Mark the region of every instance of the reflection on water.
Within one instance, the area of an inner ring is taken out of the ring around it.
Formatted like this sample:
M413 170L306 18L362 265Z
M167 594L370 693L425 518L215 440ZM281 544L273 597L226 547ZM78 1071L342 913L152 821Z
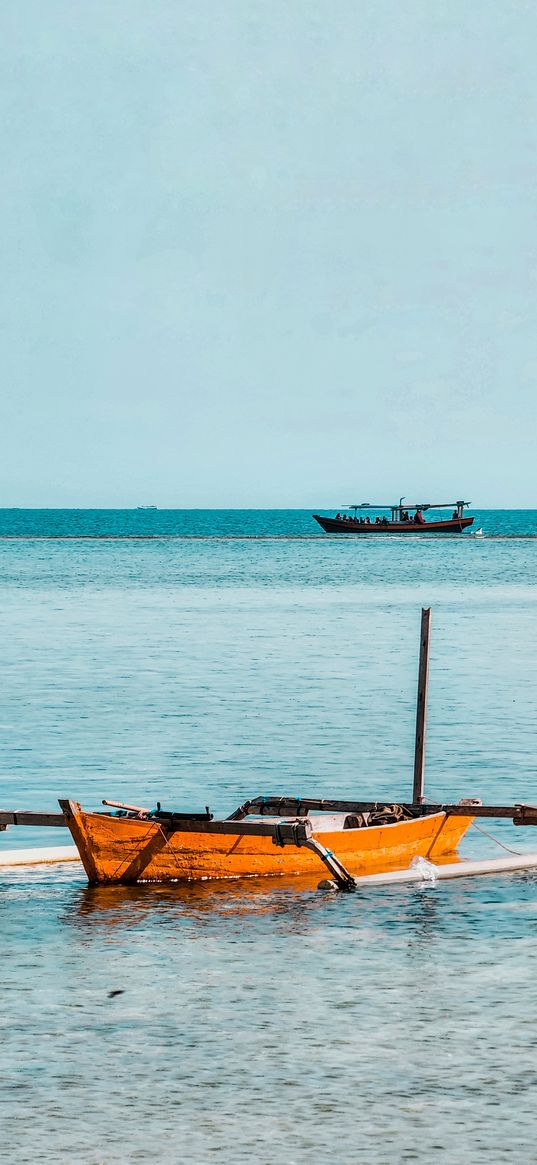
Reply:
M533 951L537 934L536 879L518 876L447 883L366 888L353 895L322 894L298 879L133 887L84 887L76 870L16 871L0 890L1 938L11 957L4 962L0 1093L4 1118L0 1160L19 1162L39 1161L77 1160L88 1164L126 1165L132 1161L172 1164L185 1158L200 1165L216 1156L228 1165L255 1160L305 1162L335 1152L339 1163L427 1160L438 1158L453 1165L510 1161L515 1142L520 1160L532 1160L536 1082L533 1028L526 1021L536 1001ZM488 1114L494 1097L495 1124Z
M369 935L372 927L390 932L403 930L410 950L423 950L436 941L448 925L466 931L468 913L473 913L475 930L493 937L497 923L496 909L516 915L518 911L537 917L537 871L521 871L513 874L438 883L431 882L369 886L360 885L352 896L319 889L316 877L283 877L200 882L148 883L129 886L90 886L78 884L79 878L59 879L54 889L64 902L61 923L87 934L118 930L120 937L132 929L159 931L173 927L179 935L185 929L191 939L198 929L254 925L260 919L281 932L308 934L318 926L351 925L357 931L364 924ZM6 900L26 897L27 891L46 897L51 893L50 874L13 870L13 885L4 891ZM508 923L503 917L501 931L507 933ZM517 891L525 901L517 903Z
M178 924L186 919L203 923L207 913L213 919L223 914L227 917L262 914L276 915L282 913L300 915L322 901L317 886L320 878L272 878L198 882L184 882L160 884L146 883L133 886L108 886L86 887L79 892L74 914L68 919L75 925L92 925L101 923L107 926L134 926L143 922L149 912L153 915L160 912L160 920L165 923L167 913Z

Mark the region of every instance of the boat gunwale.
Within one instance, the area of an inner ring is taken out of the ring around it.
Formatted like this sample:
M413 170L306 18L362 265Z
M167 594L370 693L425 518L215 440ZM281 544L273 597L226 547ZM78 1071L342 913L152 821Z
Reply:
M110 821L115 825L144 827L153 826L166 832L170 838L179 833L190 833L241 836L273 837L278 824L310 824L314 837L337 833L348 835L368 833L375 829L390 829L425 821L452 816L442 809L435 808L434 812L419 813L412 817L404 817L397 821L384 823L376 822L354 827L334 826L333 822L324 829L314 828L311 818L305 815L264 816L263 820L247 821L231 821L224 819L191 821L187 819L179 825L170 827L163 821L149 817L121 816L89 810L78 807L78 812L85 818L90 817ZM472 808L464 806L466 812L459 815L473 817ZM341 812L342 818L351 814Z

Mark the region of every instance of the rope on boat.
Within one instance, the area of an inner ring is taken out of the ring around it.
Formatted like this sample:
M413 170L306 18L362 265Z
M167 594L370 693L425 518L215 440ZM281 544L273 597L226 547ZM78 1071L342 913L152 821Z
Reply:
M492 834L481 827L476 825L475 820L472 824L472 827L495 843L507 852L516 856L522 856L521 851L517 851L507 846Z
M507 846L496 837L476 824L475 819L470 826L492 841L507 852L515 856L523 856L520 851L515 850ZM481 803L480 799L468 798L462 798L460 804L468 804L470 813L471 811L472 805L480 805ZM423 800L427 803L432 803L431 798L425 796Z
M158 822L157 824L160 832L164 838L166 843L169 847L172 853L176 859L179 864L180 861L180 856L179 852L175 849L171 842L169 834L165 832L162 826Z
M117 867L112 876L111 881L115 882L122 868L136 856L139 851L140 841L136 841L128 850L125 857L122 860ZM152 836L153 831L152 826L146 835L141 840L142 844Z

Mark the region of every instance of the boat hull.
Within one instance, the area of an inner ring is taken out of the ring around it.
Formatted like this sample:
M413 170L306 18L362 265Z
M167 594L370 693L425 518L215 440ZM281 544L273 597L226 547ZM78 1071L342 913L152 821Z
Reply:
M388 534L409 535L439 533L453 534L460 533L473 524L474 518L469 516L459 519L449 519L419 524L412 522L404 522L380 524L362 524L354 519L344 520L313 514L314 518L326 533L369 535L383 535Z
M76 802L61 803L90 884L130 884L142 881L163 882L181 880L227 879L260 876L319 874L325 870L317 855L306 848L289 845L281 849L269 837L234 832L228 822L196 823L195 827L167 832L157 822L83 811ZM450 816L441 812L392 824L354 829L314 830L313 836L340 859L351 874L361 875L408 867L412 858L420 856L432 861L453 853L472 821L472 817Z

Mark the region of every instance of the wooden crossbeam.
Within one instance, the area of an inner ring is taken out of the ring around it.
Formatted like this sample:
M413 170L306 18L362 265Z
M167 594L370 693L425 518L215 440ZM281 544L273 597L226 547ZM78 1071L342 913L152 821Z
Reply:
M0 828L4 828L7 826L27 826L58 827L62 828L66 827L66 823L63 813L50 813L21 811L14 811L0 810Z
M226 824L243 821L246 814L301 817L313 812L345 813L349 814L370 812L390 807L395 803L413 816L422 816L443 812L449 815L491 818L510 818L520 825L530 825L537 824L537 807L520 803L508 805L483 805L470 800L455 804L442 802L421 804L396 800L392 797L373 801L357 801L323 798L300 798L277 796L266 796L254 798L240 807L241 818L233 814Z
M261 816L266 815L285 817L303 818L312 812L364 813L391 807L394 803L393 799L370 801L357 801L319 798L305 798L266 797L255 799L248 803L247 813ZM415 816L422 816L442 812L452 816L470 816L480 818L505 818L513 820L516 825L537 825L537 806L518 803L507 805L486 805L467 803L450 804L440 802L417 806L412 802L397 801L401 808ZM165 826L171 826L173 830L183 830L189 832L201 832L243 834L254 834L260 836L272 836L274 827L273 823L231 817L220 821L211 820L204 816L184 817L180 814L161 812L156 820ZM0 810L0 830L10 826L65 828L66 824L64 815L60 813Z

